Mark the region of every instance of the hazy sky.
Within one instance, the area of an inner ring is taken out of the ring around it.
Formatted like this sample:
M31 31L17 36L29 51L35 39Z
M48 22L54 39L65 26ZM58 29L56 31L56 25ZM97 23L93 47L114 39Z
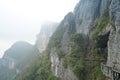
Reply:
M0 57L4 52L4 51L10 47L13 43L20 40L29 42L33 44L34 43L36 38L36 34L38 34L40 30L40 26L42 22L48 20L46 21L60 22L63 18L69 11L73 11L73 7L74 8L76 4L79 0L0 0Z

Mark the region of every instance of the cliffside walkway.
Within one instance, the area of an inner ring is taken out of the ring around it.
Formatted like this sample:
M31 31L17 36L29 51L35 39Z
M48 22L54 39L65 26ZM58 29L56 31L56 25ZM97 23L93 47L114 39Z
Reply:
M95 61L104 62L106 60L104 59L92 59L86 58L83 60L88 61Z
M120 70L118 70L118 69L114 67L110 67L104 64L101 64L101 69L104 75L105 75L111 80L120 80Z

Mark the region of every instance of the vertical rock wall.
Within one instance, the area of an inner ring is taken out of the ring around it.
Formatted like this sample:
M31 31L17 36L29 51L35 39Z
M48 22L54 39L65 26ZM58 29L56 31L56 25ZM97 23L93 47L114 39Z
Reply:
M74 11L75 17L76 29L77 33L81 33L88 34L92 31L93 27L93 23L95 19L103 15L107 7L107 6L110 2L110 0L80 0L80 1L76 6Z
M110 8L110 12L111 22L113 25L113 30L112 28L111 32L108 44L108 58L107 65L111 67L113 67L119 70L120 70L120 1L118 0L112 0L111 3Z
M73 30L74 33L82 33L87 35L91 32L93 28L94 20L103 15L105 10L107 9L107 7L109 0L79 0L81 1L77 4L73 13L68 13L63 20L59 26L60 27L64 27L64 29L65 29L63 34L62 37L61 44L60 42L61 47L58 49L62 50L63 53L66 54L70 52L70 47L71 49L70 44L71 46L70 39L70 32L71 34ZM61 78L61 80L78 80L77 78L70 69L69 67L66 69L64 68L62 64L64 59L65 58L61 58L61 60L57 54L57 49L58 48L54 47L50 49L52 50L50 52L51 66L51 71L57 76Z
M37 39L36 43L38 50L39 48L40 53L41 53L45 50L48 43L49 39L52 35L56 29L56 27L59 25L57 23L47 22L45 24L41 26L41 30L39 34L37 35Z

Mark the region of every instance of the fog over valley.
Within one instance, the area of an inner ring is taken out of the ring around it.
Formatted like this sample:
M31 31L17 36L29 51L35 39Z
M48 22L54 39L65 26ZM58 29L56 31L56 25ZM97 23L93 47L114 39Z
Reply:
M36 35L40 32L41 26L41 24L46 22L47 21L55 22L59 22L63 19L64 15L68 13L69 11L73 11L73 9L76 4L79 0L46 0L0 0L0 56L2 56L5 50L9 48L14 42L22 40L22 41L26 41L32 44L34 44L36 39Z

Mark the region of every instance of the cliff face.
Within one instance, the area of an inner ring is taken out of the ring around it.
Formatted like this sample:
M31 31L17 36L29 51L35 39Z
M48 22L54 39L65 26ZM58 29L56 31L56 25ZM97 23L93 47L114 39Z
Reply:
M92 65L91 67L88 62L84 62L80 63L85 65L82 66L88 66L84 68L88 68L88 70L84 69L81 67L79 66L80 68L82 73L77 73L73 70L74 68L77 69L76 67L78 65L80 65L78 63L86 58L92 58L94 61L95 57L93 55L94 52L90 52L93 50L91 48L91 51L86 48L94 47L89 45L92 45L89 43L93 43L94 42L89 42L89 37L91 32L95 30L93 29L98 26L95 26L95 20L104 16L104 14L110 3L110 1L108 0L81 0L77 5L73 13L72 12L68 13L60 24L55 32L51 38L51 39L49 43L55 44L51 46L50 45L50 50L51 66L51 70L56 76L61 78L61 80L77 80L81 79L84 80L88 79L87 77L89 77L91 75L86 73L89 69L92 69ZM67 60L68 66L66 69L63 65L66 60ZM88 76L85 78L81 78L84 73ZM84 38L83 39L80 39L82 37L78 34L80 34L84 35ZM78 39L76 42L72 40L72 38ZM79 62L75 57L80 58L80 60ZM76 65L76 66L73 66L73 63L77 64ZM98 64L93 62L93 63L95 63L90 65ZM95 78L91 76L91 79ZM104 32L110 32L108 31L110 30L106 31ZM82 50L81 52L81 48L83 48ZM84 44L85 39L86 41ZM54 41L55 43L51 42ZM83 57L80 56L84 56L84 59ZM72 63L68 62L71 61ZM110 27L106 28L109 29L109 28ZM82 41L84 39L83 43ZM107 46L107 41L106 44ZM90 55L92 56L87 56ZM94 74L94 69L93 72ZM78 52L77 50L78 48ZM74 60L75 58L76 60ZM86 36L87 35L89 36ZM81 53L83 54L80 54ZM77 62L74 62L75 61ZM79 69L78 70L79 72ZM83 70L83 73L82 71ZM101 73L100 74L101 76Z
M73 73L69 68L65 69L67 68L64 68L63 64L64 58L60 58L60 55L57 55L60 53L61 55L61 51L63 54L68 54L66 53L70 52L70 34L74 32L75 32L75 25L74 18L75 20L73 13L68 13L65 17L63 21L62 21L58 27L58 28L51 38L52 38L52 41L54 41L53 37L54 38L57 38L55 39L59 41L56 43L55 42L55 46L51 46L50 54L51 64L51 70L55 75L56 76L61 78L61 80L77 80L76 75L75 77ZM50 41L49 43L51 43ZM59 34L60 33L62 34Z
M45 50L48 43L49 39L52 35L54 31L55 31L58 24L57 23L47 22L40 27L42 27L39 34L37 36L36 46L37 46L41 54L44 50Z
M42 51L45 50L44 55L36 61L35 60L36 65L34 65L29 71L28 67L29 72L24 76L24 75L27 71L21 75L25 77L19 78L15 80L24 80L22 79L28 80L32 79L37 80L85 80L108 80L108 76L111 80L119 80L120 78L120 64L119 60L120 60L119 56L120 48L120 41L119 43L120 37L120 8L120 0L79 0L81 1L77 4L73 13L71 12L66 15L62 21L58 26L55 31L52 35L48 36L50 38L49 42L45 39L49 39L45 37L43 33L39 38L38 36L37 44L38 48ZM48 44L47 48L46 46L46 42L48 42ZM103 76L104 73L107 77ZM45 44L42 45L41 42ZM104 64L100 65L102 64L100 63L106 63ZM47 32L45 34L49 32L47 30ZM51 70L52 73L49 72ZM53 73L52 78L51 75Z
M108 43L108 57L106 65L106 69L104 70L104 74L108 76L111 80L116 79L117 79L114 75L114 73L119 74L120 70L120 56L119 58L120 54L120 1L118 0L111 0L110 9L110 15L111 19L112 27ZM108 69L110 71L112 72L110 72L106 73Z
M50 23L49 24L48 23L42 26L42 28L37 38L36 46L37 45L38 48L41 54L43 51L45 51L46 48L49 41L49 39L55 31L57 27L58 26L59 29L59 27L58 24L55 23ZM61 78L62 76L66 76L66 78L64 79L68 80L74 77L73 77L69 75L69 77L67 76L68 74L71 74L71 73L68 73L68 71L70 72L70 70L67 70L65 71L65 69L62 67L62 64L61 61L59 61L59 58L55 52L56 51L56 48L52 48L50 55L51 56L51 65L52 66L51 69L55 75L57 76L58 74L61 75ZM73 30L75 24L73 21L74 21L74 17L72 13L69 13L68 16L65 17L65 20L61 22L60 26L62 26L63 33L62 31L58 32L57 30L56 33L58 33L58 35L61 35L61 38L63 35L64 34L64 30L65 30L66 34L65 34L65 39L62 40L66 42L64 42L65 44L63 44L63 48L62 49L65 49L65 52L67 50L68 47L67 46L68 46L68 44L66 40L69 40L69 35L67 34L68 31ZM62 72L64 72L65 71L64 75ZM68 73L67 75L65 73ZM66 36L68 36L67 38ZM66 79L67 77L68 79ZM69 78L69 77L71 77ZM69 17L68 17L69 16ZM60 34L59 34L60 33ZM68 41L69 42L69 41ZM67 44L67 45L66 45ZM64 78L64 77L63 77Z
M120 69L120 65L118 64L120 64L119 59L120 61L119 55L120 57L120 52L119 54L120 50L119 52L120 48L120 44L119 46L120 42L119 39L120 41L120 1L118 0L112 0L111 2L110 11L111 17L111 21L113 24L113 29L111 31L110 37L108 45L109 45L108 50L108 64L110 67L114 67L118 69L119 70Z
M93 23L95 19L103 15L104 12L107 7L108 3L109 5L109 0L80 0L80 1L76 6L74 12L75 16L76 30L79 34L80 33L89 34L90 32L90 30L91 32L93 28L93 24L95 23Z
M35 57L38 56L38 52L37 48L36 48L32 45L26 42L20 41L18 42L17 42L11 46L12 47L8 49L5 53L3 57L0 61L0 71L1 69L0 78L2 80L14 80L12 79L16 76L15 75L22 71L22 69L23 69L31 63L32 59L33 61Z
M14 80L54 80L55 78L55 80L58 78L54 76L50 71L50 61L47 55L48 55L46 49L47 46L50 38L56 29L58 24L59 23L47 22L45 23L41 26L41 28L40 32L37 36L37 38L36 43L33 48L34 48L34 47L38 49L38 54L40 54L35 57L32 57L35 59L33 60L32 58L32 63L27 63L30 64L26 67L25 67L23 71L18 74L14 77ZM35 54L32 55L34 56ZM36 52L32 52L34 53Z

